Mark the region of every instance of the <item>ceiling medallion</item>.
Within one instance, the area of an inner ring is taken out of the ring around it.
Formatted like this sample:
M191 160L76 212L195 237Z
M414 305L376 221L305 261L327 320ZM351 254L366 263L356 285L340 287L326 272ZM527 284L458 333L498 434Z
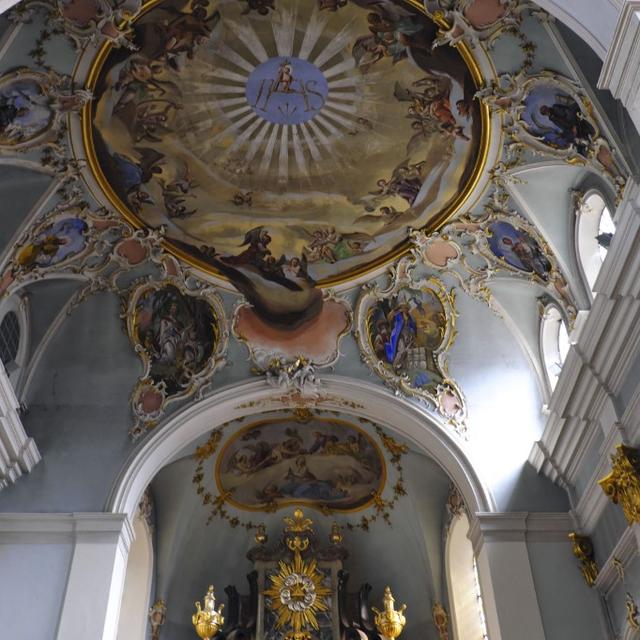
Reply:
M408 227L435 230L457 211L476 188L488 155L489 109L473 97L484 81L467 45L431 48L439 28L417 5L401 1L373 5L356 0L340 4L338 11L323 11L316 3L276 0L269 15L247 9L245 3L208 0L155 0L145 5L131 23L134 49L118 49L106 42L95 56L86 81L95 98L83 111L83 140L96 196L138 227L166 227L166 249L207 272L228 278L254 304L274 282L297 306L277 319L286 324L302 306L318 314L321 304L308 288L349 280L398 257L409 248Z

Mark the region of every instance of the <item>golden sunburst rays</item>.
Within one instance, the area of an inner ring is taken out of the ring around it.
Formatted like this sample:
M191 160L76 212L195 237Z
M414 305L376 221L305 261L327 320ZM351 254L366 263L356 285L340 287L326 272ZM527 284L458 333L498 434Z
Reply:
M186 82L185 103L185 134L197 156L203 161L219 165L232 157L234 164L250 167L250 174L284 182L292 177L309 178L315 165L322 160L340 163L342 154L335 144L343 144L353 133L371 125L373 95L369 95L371 80L357 71L351 49L353 37L351 22L330 32L331 21L316 10L308 14L292 11L283 12L268 30L247 18L229 22L228 27L237 35L232 39L222 38L200 57L200 72L191 76ZM327 84L322 106L309 120L290 122L269 121L247 98L247 84L255 71L274 57L288 58L312 65Z
M281 561L279 565L279 573L270 576L271 585L263 594L270 599L271 607L277 616L276 626L278 629L287 628L291 629L290 633L286 634L285 638L298 639L310 637L306 629L319 630L318 614L329 610L330 606L328 599L332 593L332 589L324 584L325 578L324 574L318 570L316 559L304 560L299 551L295 550L293 563Z

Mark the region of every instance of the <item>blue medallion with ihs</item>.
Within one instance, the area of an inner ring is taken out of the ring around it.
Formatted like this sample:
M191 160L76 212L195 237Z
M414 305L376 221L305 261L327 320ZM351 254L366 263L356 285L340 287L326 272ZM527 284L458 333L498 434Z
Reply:
M254 69L246 82L246 98L256 114L269 122L282 125L297 125L309 121L319 113L327 98L329 90L327 81L319 69L313 64L300 58L279 56L269 59Z

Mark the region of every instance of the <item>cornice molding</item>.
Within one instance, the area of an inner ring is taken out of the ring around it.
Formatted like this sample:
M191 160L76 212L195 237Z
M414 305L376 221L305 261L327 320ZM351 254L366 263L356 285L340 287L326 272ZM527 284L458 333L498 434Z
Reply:
M505 513L476 513L470 527L469 538L477 555L486 542L498 543L507 542L564 542L568 544L568 534L575 529L575 523L571 513L541 512L509 512Z
M101 513L0 513L0 544L12 543L29 544L68 543L118 543L126 553L135 536L131 523L125 514Z
M636 126L640 131L640 76L638 72L640 65L640 0L626 0L620 13L611 44L606 55L598 84L598 88L610 90L614 97L621 100L632 118Z
M640 526L636 523L626 528L604 565L600 569L594 587L606 597L620 580L618 571L614 565L614 559L618 560L622 565L623 568L627 566L639 552L640 530Z

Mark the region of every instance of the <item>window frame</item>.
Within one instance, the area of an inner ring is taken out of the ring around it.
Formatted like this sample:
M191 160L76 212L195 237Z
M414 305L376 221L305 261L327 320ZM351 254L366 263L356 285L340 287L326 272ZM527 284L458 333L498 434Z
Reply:
M552 395L571 347L571 340L569 326L561 308L554 302L548 302L542 309L539 328L539 345L540 355L550 396ZM552 368L558 366L558 373L554 374ZM561 340L562 328L564 328L565 338Z
M30 350L30 315L29 302L26 295L15 294L4 300L0 306L0 324L9 313L14 313L18 319L19 335L19 340L17 352L14 360L5 367L6 372L15 392L16 396L20 398L20 391L27 374Z
M598 243L595 238L599 231L602 214L606 208L615 226L615 216L616 210L606 190L597 186L591 186L583 192L578 192L579 196L574 203L574 250L578 270L591 304L595 296L594 287L604 261L601 257ZM594 196L599 197L604 204L595 225L591 224L591 229L585 228L586 218L589 214L587 207L587 201ZM597 256L599 262L595 274L590 273L594 268L592 263ZM592 244L589 257L585 255L585 243Z

